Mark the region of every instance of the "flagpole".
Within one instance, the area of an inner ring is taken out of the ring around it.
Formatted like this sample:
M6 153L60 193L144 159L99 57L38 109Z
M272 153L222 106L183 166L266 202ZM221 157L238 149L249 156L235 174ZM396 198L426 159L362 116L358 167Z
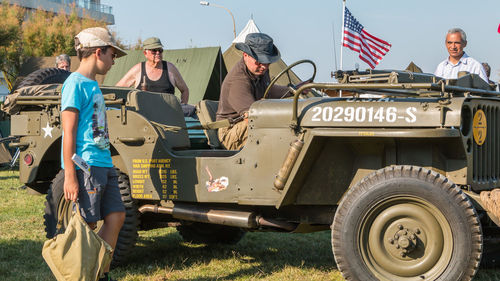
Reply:
M342 19L341 36L341 41L340 56L340 70L343 70L343 47L344 29L345 11L346 4L346 0L343 0L342 13Z
M340 69L342 72L343 68L343 44L344 32L344 28L345 14L346 0L343 0L342 13L342 20L341 35L341 39L340 58ZM342 90L340 90L339 93L339 97L342 97Z

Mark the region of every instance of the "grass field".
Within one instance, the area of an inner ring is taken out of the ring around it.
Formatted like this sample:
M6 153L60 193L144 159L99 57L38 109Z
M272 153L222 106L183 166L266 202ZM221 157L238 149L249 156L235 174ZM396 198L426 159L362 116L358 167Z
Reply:
M120 280L152 280L156 281L171 280L303 280L343 280L335 265L330 244L330 232L307 234L249 233L236 245L228 246L210 246L184 243L174 228L167 228L140 232L135 252L131 255L127 264L116 268L112 272L114 277ZM5 281L32 280L55 280L41 256L41 250L45 237L43 221L44 196L28 195L17 180L18 171L0 171L0 280ZM500 280L500 270L479 270L476 280Z

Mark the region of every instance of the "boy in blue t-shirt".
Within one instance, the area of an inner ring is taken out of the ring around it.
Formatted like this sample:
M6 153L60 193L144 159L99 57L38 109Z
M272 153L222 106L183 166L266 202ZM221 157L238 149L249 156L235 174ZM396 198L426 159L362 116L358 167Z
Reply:
M100 27L84 29L75 38L75 47L80 63L78 69L67 78L63 85L61 101L63 138L62 147L62 167L64 171L64 195L66 199L74 201L78 199L82 215L90 227L96 229L97 221L103 219L104 223L98 234L109 244L115 248L119 233L125 218L125 210L118 185L118 177L113 165L109 148L109 140L104 99L101 91L95 79L97 74L104 75L112 67L115 58L127 54L117 46L114 39L107 29ZM76 154L85 160L90 166L90 173L77 168L72 161L73 154ZM113 280L108 276L109 268L104 269L105 274L100 280Z

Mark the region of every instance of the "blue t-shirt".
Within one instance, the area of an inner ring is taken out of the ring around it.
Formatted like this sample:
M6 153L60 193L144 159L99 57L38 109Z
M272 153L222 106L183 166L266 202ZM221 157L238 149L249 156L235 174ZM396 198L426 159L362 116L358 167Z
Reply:
M78 125L76 139L76 153L84 159L90 166L105 167L113 167L109 146L109 139L106 115L106 109L103 96L97 82L88 78L77 72L73 72L65 81L62 88L61 107L62 112L68 108L74 108L79 111L78 118ZM64 163L62 153L61 158L62 167L64 170Z

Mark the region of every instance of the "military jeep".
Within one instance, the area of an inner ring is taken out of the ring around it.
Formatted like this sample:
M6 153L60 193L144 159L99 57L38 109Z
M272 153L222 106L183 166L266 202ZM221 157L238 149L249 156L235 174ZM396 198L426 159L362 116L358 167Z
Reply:
M467 75L455 80L442 80L432 75L398 71L337 72L338 83L307 83L293 90L293 98L257 101L250 107L248 121L248 141L241 151L222 150L216 138L216 129L231 124L213 120L217 102L203 101L198 105L200 120L211 144L203 149L192 149L178 100L172 95L114 87L102 87L106 103L113 162L120 173L119 183L127 214L115 252L115 262L123 262L134 244L138 230L175 225L183 238L192 242L215 243L236 243L248 231L311 232L331 229L332 247L337 266L347 280L471 280L479 267L485 243L497 237L499 223L495 192L500 186L500 96L475 75ZM47 194L45 222L48 237L52 237L63 197L63 174L60 170L61 125L60 120L60 83L21 87L3 108L11 115L12 137L18 138L9 145L20 149L20 181L30 188ZM325 96L301 95L309 89L321 90Z

